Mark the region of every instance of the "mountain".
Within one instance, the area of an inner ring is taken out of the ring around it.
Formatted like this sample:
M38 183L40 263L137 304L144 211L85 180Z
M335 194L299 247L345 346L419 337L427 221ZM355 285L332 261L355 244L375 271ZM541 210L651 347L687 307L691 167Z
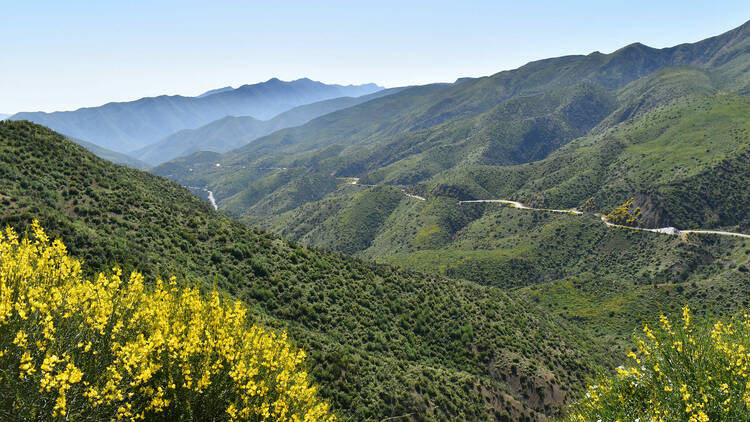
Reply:
M210 90L203 93L197 96L197 98L200 98L219 93L233 90L234 88L231 86L228 86L224 87Z
M285 82L274 78L265 82L252 85L245 85L233 90L227 90L200 97L168 96L150 97L128 102L110 103L97 107L82 108L78 110L48 113L40 112L23 112L12 115L11 120L27 120L42 124L74 138L85 139L100 146L114 151L126 153L146 146L182 129L196 128L226 116L251 116L264 120L297 106L337 97L365 95L381 90L377 85L369 84L354 86L328 85L307 79Z
M4 120L11 116L12 115L6 114L4 114L0 113L0 120Z
M501 288L533 299L590 334L624 346L639 321L660 311L675 312L686 302L703 311L730 312L743 306L749 263L747 239L704 234L671 235L606 227L597 214L607 214L631 198L643 214L638 224L643 228L713 229L750 234L750 137L750 90L750 23L723 34L695 43L657 50L635 43L613 52L547 59L492 76L412 88L316 118L301 126L281 130L225 154L195 154L160 165L152 171L189 186L207 186L218 200L219 209L244 222L264 227L292 240L387 263ZM509 208L500 204L466 204L460 200L515 199L536 208L584 210L583 216Z
M310 353L310 371L322 394L345 418L378 420L409 413L426 420L543 420L559 411L560 405L581 390L585 376L594 372L599 363L610 364L607 347L524 297L512 295L499 288L403 270L292 243L271 234L233 221L173 182L137 170L108 163L48 129L29 122L0 122L0 225L10 225L23 232L33 218L39 219L53 238L61 237L73 255L83 258L89 271L106 270L117 264L126 272L137 267L149 278L174 274L197 284L221 288L244 301L264 325L287 330L290 339Z
M196 129L187 129L179 131L155 143L131 153L131 155L150 164L155 165L200 151L225 152L242 146L258 138L284 128L298 126L307 122L316 117L326 114L400 91L403 88L393 88L379 91L375 93L358 97L346 97L336 98L299 106L278 115L270 120L262 121L250 116L238 117L228 116Z
M148 165L144 162L136 159L128 155L108 150L97 145L79 139L69 138L72 141L82 146L99 157L105 159L114 163L124 165L135 168L143 168Z
M750 81L746 70L750 64L750 23L728 32L700 42L662 49L654 49L635 43L609 54L594 53L584 56L569 56L532 62L518 69L454 84L442 84L408 88L394 94L322 116L300 126L281 130L221 156L198 155L174 161L155 168L154 172L186 185L209 186L225 210L233 215L251 218L286 212L310 200L317 201L334 191L337 177L359 177L362 184L420 185L419 189L434 189L430 181L444 172L460 174L473 166L491 166L501 172L521 172L503 167L543 160L553 152L570 150L567 143L588 135L596 145L612 144L603 134L630 119L701 96L713 96L707 102L735 97L738 107ZM624 191L605 203L600 201L598 211L607 211L626 195ZM318 189L306 196L297 195L300 188L313 182ZM582 205L588 196L564 203L569 206ZM282 207L266 206L269 201L287 203ZM681 160L691 158L678 154L670 157ZM723 95L724 91L733 92L734 97ZM733 117L716 115L722 120ZM586 169L580 166L568 170Z

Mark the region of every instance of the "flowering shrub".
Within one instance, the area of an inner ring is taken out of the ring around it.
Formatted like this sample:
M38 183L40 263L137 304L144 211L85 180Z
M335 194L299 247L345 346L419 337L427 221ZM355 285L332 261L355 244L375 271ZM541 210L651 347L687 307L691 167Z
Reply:
M662 314L658 327L652 328L644 324L643 335L636 339L637 352L629 352L630 364L617 369L617 375L611 378L605 378L595 385L589 386L585 398L573 407L568 419L574 421L687 421L691 422L718 421L750 421L750 315L716 322L713 326L701 323L696 326L689 308L684 307L681 321L672 322Z
M639 207L631 211L632 205L633 207L634 198L630 198L629 200L616 208L609 214L605 214L605 218L609 223L631 226L638 226L642 213Z
M110 275L101 274L91 281L82 277L81 262L69 257L63 242L50 240L38 223L33 223L33 239L20 240L13 230L0 231L0 420L271 420L314 421L335 419L326 403L320 401L302 366L306 354L288 344L285 334L277 334L249 322L243 304L228 300L215 291L206 297L195 288L179 288L174 279L145 287L142 275L134 271L126 280L116 267Z

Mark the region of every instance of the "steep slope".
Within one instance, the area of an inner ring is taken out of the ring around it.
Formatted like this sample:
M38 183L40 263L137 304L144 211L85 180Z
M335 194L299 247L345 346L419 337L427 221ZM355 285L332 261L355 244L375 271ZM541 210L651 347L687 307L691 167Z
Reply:
M311 351L311 372L326 398L348 418L378 420L411 412L417 420L493 419L540 420L556 411L569 394L581 387L583 377L593 369L593 362L606 362L606 351L598 343L525 299L512 297L497 288L405 271L289 243L273 235L240 224L212 210L210 206L176 184L142 172L108 163L46 128L25 122L0 123L0 223L22 228L37 217L53 236L62 238L74 254L83 258L91 270L108 268L117 262L126 270L136 267L149 274L167 276L172 273L225 289L247 302L265 324L287 329L292 339Z
M643 227L711 228L750 233L750 136L750 104L746 95L748 67L748 24L716 38L659 51L635 44L604 57L555 59L531 64L523 73L526 85L509 73L502 76L523 95L502 100L485 110L490 94L498 98L508 93L472 91L473 79L457 85L412 88L387 98L392 104L379 99L257 140L244 148L223 155L186 157L155 170L176 180L207 185L218 195L220 207L240 219L272 230L291 239L386 262L511 290L513 294L528 296L594 335L622 345L640 320L661 311L674 312L687 301L697 309L723 313L740 308L748 295L748 240L707 235L674 236L608 228L593 213L608 213L633 196L643 212ZM587 215L561 215L512 209L496 204L460 204L458 199L515 199L539 208L579 208ZM429 108L437 119L427 127L411 126ZM430 103L448 89L456 96L444 104ZM301 183L318 188L300 196ZM427 199L423 200L397 193L402 189ZM452 115L440 122L441 109ZM598 67L586 67L582 63L605 63ZM390 106L400 110L390 115ZM305 204L303 198L318 198Z
M11 120L27 120L42 124L69 136L87 140L105 148L119 152L129 152L143 147L179 130L198 127L226 116L252 116L259 119L268 119L293 107L336 97L365 95L382 89L374 84L351 86L329 85L305 79L285 83L274 78L262 83L243 86L230 91L223 91L200 97L166 96L143 98L136 101L117 103L110 103L97 107L82 108L77 110L51 113L35 112L22 112L11 116Z
M228 116L195 129L187 129L179 131L155 143L131 153L131 155L152 165L160 164L178 157L186 156L199 151L225 152L242 146L258 138L288 127L299 126L319 116L356 105L377 98L397 92L402 88L394 88L379 91L375 93L358 97L344 97L321 101L296 107L278 115L270 120L262 121L250 116L244 116L240 117Z

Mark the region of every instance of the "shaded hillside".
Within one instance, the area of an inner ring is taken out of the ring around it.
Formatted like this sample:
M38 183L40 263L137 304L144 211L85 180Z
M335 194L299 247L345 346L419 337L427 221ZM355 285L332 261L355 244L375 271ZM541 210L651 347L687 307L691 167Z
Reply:
M360 420L414 413L414 420L497 419L541 420L555 412L571 391L577 391L596 362L606 361L604 350L596 342L523 298L513 298L499 289L406 271L296 245L265 232L242 225L222 215L178 185L152 175L108 163L45 128L25 122L0 123L0 223L22 228L37 217L54 237L60 236L73 253L84 259L92 271L120 263L125 271L137 267L146 273L165 276L174 273L198 282L221 287L247 302L265 324L288 329L291 338L311 352L313 377L322 387L321 393L347 416Z
M365 95L382 89L374 84L351 86L328 85L306 79L284 82L275 78L262 83L242 86L236 89L199 97L169 96L149 97L130 102L110 103L97 107L82 108L77 110L50 113L36 112L23 112L10 116L11 120L27 120L42 124L69 136L86 140L108 149L119 152L129 152L143 147L179 130L198 127L226 116L252 116L259 119L268 119L280 113L300 105L337 97Z
M160 164L175 158L189 155L199 151L225 152L240 147L258 138L284 128L296 126L306 123L316 117L359 104L383 96L397 92L402 88L393 88L379 91L375 93L358 97L344 97L321 101L296 107L278 115L269 120L262 121L250 116L243 116L239 117L229 116L220 119L195 129L187 129L176 132L159 141L131 153L131 155L152 165Z

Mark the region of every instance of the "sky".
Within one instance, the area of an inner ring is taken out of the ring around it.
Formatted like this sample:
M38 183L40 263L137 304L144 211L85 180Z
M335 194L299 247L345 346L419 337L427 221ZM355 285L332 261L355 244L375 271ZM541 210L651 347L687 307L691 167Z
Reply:
M353 84L374 82L387 87L452 81L463 76L484 76L521 66L529 61L568 54L608 53L636 41L655 47L666 47L685 42L693 42L730 30L750 19L750 1L616 1L469 1L390 1L248 1L202 0L158 1L0 0L0 113L67 110L164 94L196 95L213 88L261 82L276 77L285 81L306 77L328 83Z

